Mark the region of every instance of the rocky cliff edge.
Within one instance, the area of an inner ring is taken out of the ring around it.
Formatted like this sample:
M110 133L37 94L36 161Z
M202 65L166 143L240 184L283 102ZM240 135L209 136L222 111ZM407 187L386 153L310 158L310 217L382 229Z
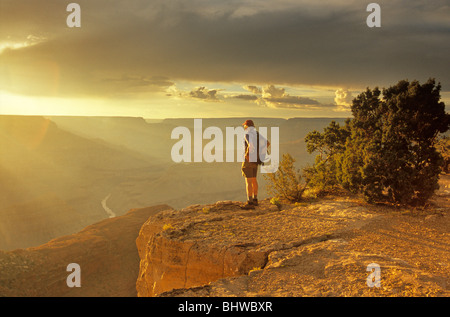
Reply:
M136 242L140 258L140 270L136 285L137 296L449 296L450 246L448 192L441 192L427 209L407 209L367 205L358 200L347 197L338 197L294 204L285 204L278 208L265 199L255 210L241 210L239 202L223 201L208 205L195 205L179 210L167 210L151 216L142 227ZM368 267L372 262L380 266L381 287L367 285Z

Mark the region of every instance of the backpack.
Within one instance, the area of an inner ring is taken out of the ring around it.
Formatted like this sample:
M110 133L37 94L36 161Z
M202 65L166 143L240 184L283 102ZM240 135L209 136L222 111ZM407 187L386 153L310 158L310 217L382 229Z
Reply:
M257 144L256 146L258 150L257 151L257 162L255 162L259 165L264 165L265 157L267 150L267 141L265 144L263 148L261 149L260 150L259 143L260 139L258 131L255 131L257 136ZM247 137L245 137L245 141L248 145L249 140L248 142Z

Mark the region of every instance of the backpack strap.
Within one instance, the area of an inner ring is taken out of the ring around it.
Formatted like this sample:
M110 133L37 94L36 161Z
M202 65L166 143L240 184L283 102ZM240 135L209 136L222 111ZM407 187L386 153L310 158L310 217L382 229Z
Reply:
M263 164L264 163L260 160L259 145L259 132L255 130L257 138L256 152L257 154L257 162L255 162L259 165ZM245 155L251 155L248 152L250 147L249 144L249 140L247 140L247 135L248 135L250 139L250 135L248 134L244 137L247 147Z

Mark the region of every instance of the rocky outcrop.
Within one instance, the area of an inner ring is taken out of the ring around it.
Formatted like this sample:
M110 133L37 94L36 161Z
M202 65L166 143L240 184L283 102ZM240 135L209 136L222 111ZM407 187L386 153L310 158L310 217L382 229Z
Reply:
M266 199L254 210L247 211L240 209L239 203L230 201L207 205L195 205L178 211L174 210L162 212L149 218L142 228L136 241L141 260L139 274L136 285L138 296L372 296L448 296L450 259L448 246L450 239L449 230L450 219L447 207L428 207L423 213L366 205L355 199L335 197L306 203L283 205L280 211ZM371 287L367 286L368 266L373 262L381 267L381 287Z
M161 211L172 209L166 205L152 207L132 210L122 216L103 220L87 227L78 233L61 237L50 241L38 247L10 251L6 252L0 250L0 296L137 296L135 285L139 270L139 257L136 247L135 240L143 223L151 216ZM76 263L80 265L81 271L81 287L71 288L67 286L66 279L70 273L66 270L69 263Z
M195 205L178 211L174 210L160 213L151 217L142 227L136 244L141 258L140 271L137 283L138 296L154 296L175 289L197 287L223 278L240 276L265 267L273 253L300 247L302 245L331 239L346 231L357 228L377 216L351 202L337 201L322 202L318 204L293 205L281 211L267 200L262 202L255 210L246 211L241 209L238 202L227 201L209 205Z
M254 267L259 267L267 261L268 248L257 248L257 243L239 239L234 241L230 238L233 233L225 230L221 225L229 221L247 216L252 217L252 213L240 211L239 205L231 202L221 202L211 205L195 205L179 211L167 211L149 218L141 229L137 242L137 247L141 258L140 273L137 283L138 296L153 296L165 291L177 288L198 286L228 276L237 276L245 273ZM225 236L218 236L218 228ZM214 228L206 228L212 224ZM198 232L203 237L197 237Z

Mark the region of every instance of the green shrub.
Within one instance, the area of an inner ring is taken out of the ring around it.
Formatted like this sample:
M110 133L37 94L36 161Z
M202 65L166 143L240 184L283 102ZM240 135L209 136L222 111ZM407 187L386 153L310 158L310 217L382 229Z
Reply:
M293 202L300 201L302 197L303 192L307 184L302 183L302 178L299 171L294 167L295 159L289 154L283 154L282 159L276 172L263 175L268 182L267 189L268 193L278 198L283 198Z

